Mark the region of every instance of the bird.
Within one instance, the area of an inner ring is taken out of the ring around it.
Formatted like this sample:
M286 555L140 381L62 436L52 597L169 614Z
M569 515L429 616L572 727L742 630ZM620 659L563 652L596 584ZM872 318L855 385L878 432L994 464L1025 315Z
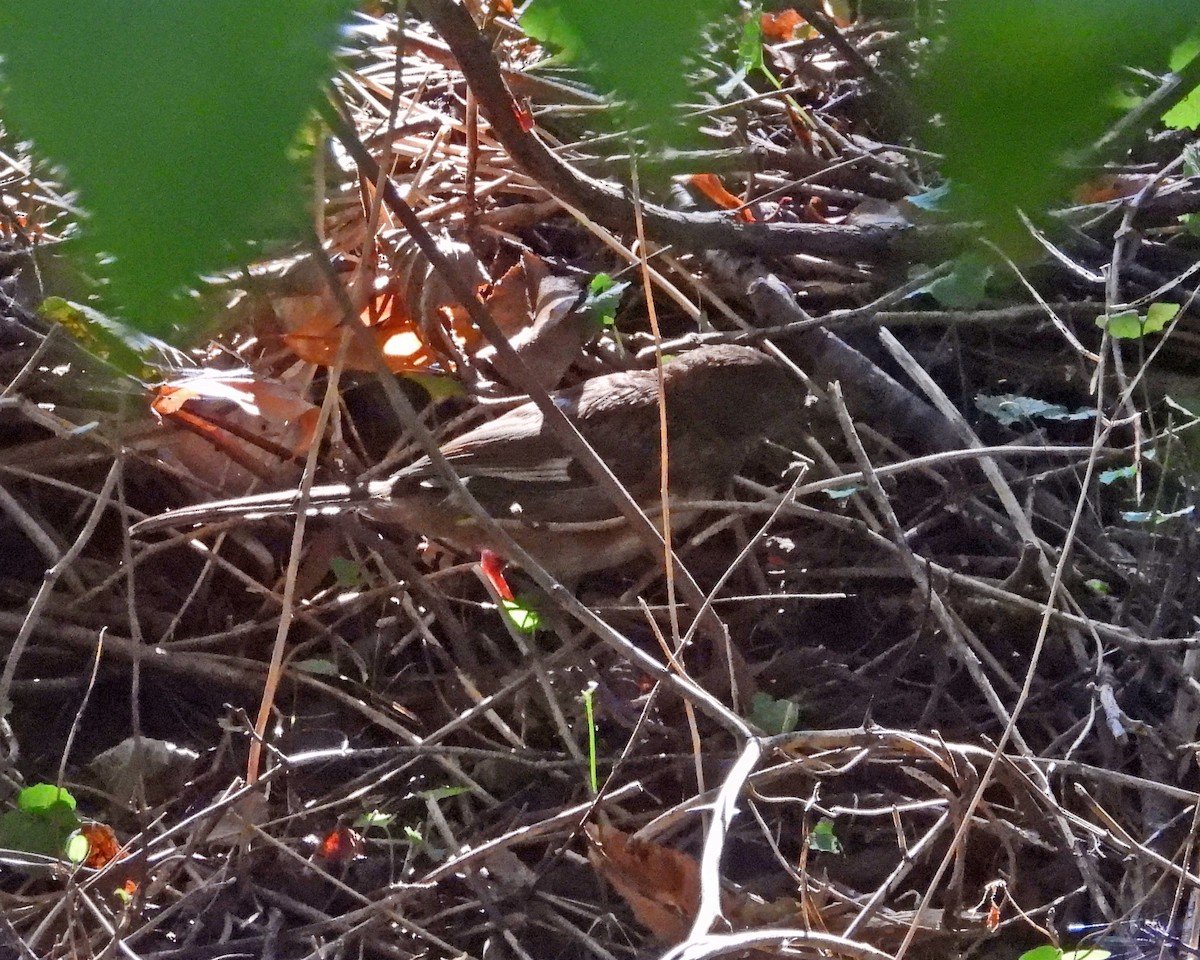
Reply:
M565 583L595 571L623 566L646 552L642 538L588 473L555 439L538 408L531 400L446 442L439 450L473 496L511 537L549 572ZM682 530L703 511L686 504L718 497L745 461L754 441L790 416L800 417L803 404L798 379L784 364L755 348L728 343L699 347L668 360L662 368L669 456L668 482L673 530ZM661 531L660 433L658 371L637 369L598 376L551 394L552 399ZM401 527L464 552L491 551L511 560L490 529L472 514L426 456L382 480L312 487L306 510L312 516L355 511L380 525ZM297 513L298 492L289 490L185 507L143 520L130 529L134 536L237 517L249 520Z

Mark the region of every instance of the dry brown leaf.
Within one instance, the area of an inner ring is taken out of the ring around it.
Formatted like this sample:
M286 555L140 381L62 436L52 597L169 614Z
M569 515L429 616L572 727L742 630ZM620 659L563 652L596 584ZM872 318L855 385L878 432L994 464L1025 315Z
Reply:
M588 824L586 831L591 844L588 854L592 866L626 901L638 921L662 944L680 943L687 934L698 910L700 895L700 874L698 862L691 856L661 845L636 839L614 827Z
M1076 203L1083 204L1101 203L1135 196L1155 178L1148 175L1124 174L1099 174L1081 184L1072 191L1072 198Z
M548 390L555 388L571 365L578 357L591 332L588 316L574 308L583 290L573 278L553 275L544 260L528 252L494 284L486 302L489 313L542 386ZM507 361L490 345L484 345L476 354L479 359L490 361L499 376L510 383L519 382Z
M155 415L187 430L195 439L177 435L158 452L164 459L175 462L190 473L228 493L242 492L254 477L275 483L288 478L296 471L287 468L305 454L313 442L319 410L286 384L249 375L193 377L158 386L150 406Z
M656 843L640 840L614 827L592 824L585 828L591 844L588 855L593 868L622 896L638 920L656 939L665 944L680 943L688 933L696 917L700 898L700 866L694 857ZM824 930L820 917L805 909L800 901L786 897L767 902L748 894L723 890L721 896L722 912L735 931L777 926L804 926Z
M425 336L391 291L386 291L374 297L361 312L360 319L367 328L391 371L395 373L429 372L439 366L448 365L443 357L428 345ZM340 307L332 294L325 292L320 294L280 298L275 303L275 311L286 331L281 339L302 360L324 366L332 365L340 347ZM358 341L351 341L345 363L347 369L368 371L374 369L374 350ZM478 337L473 328L466 324L454 331L458 339Z

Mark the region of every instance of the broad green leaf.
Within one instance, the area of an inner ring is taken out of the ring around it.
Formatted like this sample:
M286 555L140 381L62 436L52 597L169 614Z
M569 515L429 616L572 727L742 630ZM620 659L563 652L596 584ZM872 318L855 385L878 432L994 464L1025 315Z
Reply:
M1195 0L1159 0L1150 16L1138 0L1013 0L1007 3L949 3L940 8L944 13L931 44L934 53L920 94L927 114L937 121L926 126L926 145L946 155L941 171L956 182L952 208L960 216L983 219L992 238L1023 251L1034 246L1015 212L1019 208L1034 216L1065 196L1080 174L1062 160L1089 147L1113 122L1109 95L1129 78L1131 68L1162 69L1172 48L1191 34L1195 25Z
M965 254L955 260L950 273L934 280L913 293L926 293L943 306L950 309L968 309L977 306L985 296L986 285L993 272L991 265L983 258L974 254Z
M704 47L703 30L722 15L736 8L729 0L693 0L684 4L674 0L609 0L605 3L570 0L532 0L521 14L521 25L530 36L561 50L564 57L579 62L600 90L614 93L619 105L613 116L623 125L646 129L650 141L681 147L693 142L696 125L682 120L682 106L691 99L688 80L689 60Z
M17 808L24 812L39 815L51 815L54 811L63 809L74 811L76 807L76 801L72 794L65 789L52 784L41 783L25 788L17 795Z
M751 703L750 721L769 735L792 732L799 722L800 710L798 704L791 700L774 698L767 693L761 691L754 694Z
M352 6L347 0L297 0L284 4L248 4L235 0L177 0L163 4L125 0L82 0L66 7L42 3L9 3L0 8L0 54L3 58L5 119L19 135L31 138L39 151L61 165L90 217L84 234L89 248L116 258L109 268L112 298L140 330L171 330L167 310L171 295L196 282L197 274L244 260L249 243L301 234L305 224L301 169L288 155L296 133L319 95L321 81L329 76L338 24Z
M1018 960L1062 960L1062 949L1050 945L1044 945L1028 950L1021 954Z
M52 784L38 784L22 790L17 797L17 809L7 811L0 816L0 847L54 857L64 857L69 839L81 824L75 811L76 801L69 792Z
M1198 87L1161 117L1164 124L1173 129L1193 129L1200 126L1200 87ZM1200 54L1200 34L1195 34L1180 44L1172 53L1169 63L1172 72L1179 72Z
M1097 326L1106 330L1115 339L1138 339L1146 335L1161 332L1166 326L1180 311L1179 305L1171 303L1155 303L1150 306L1145 315L1138 314L1136 310L1123 311L1107 317L1098 316L1095 321Z

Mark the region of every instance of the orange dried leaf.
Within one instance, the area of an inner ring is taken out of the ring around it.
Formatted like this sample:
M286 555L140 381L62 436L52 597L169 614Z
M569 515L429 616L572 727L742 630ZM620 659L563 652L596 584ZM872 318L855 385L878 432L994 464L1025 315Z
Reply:
M84 862L85 866L94 869L100 869L116 859L120 850L120 845L112 828L105 824L99 823L85 823L81 828L80 832L88 843L88 854Z
M340 823L323 838L315 854L319 858L332 862L341 863L350 862L362 853L365 843L364 837L356 831Z
M156 389L150 409L162 419L172 419L185 414L216 429L239 435L247 434L257 439L259 445L285 449L293 456L306 453L313 441L318 409L285 384L248 375L244 376L190 378L162 385Z
M1083 204L1104 203L1112 200L1132 197L1138 194L1153 178L1146 175L1108 174L1098 174L1072 190L1072 198L1076 203Z
M765 40L791 41L795 39L797 28L802 24L806 24L805 19L795 10L790 7L784 10L773 12L765 12L761 14L761 31Z
M716 175L710 174L694 174L689 179L690 183L710 200L724 209L737 210L735 217L743 222L754 222L755 218L749 209L744 206L742 200L727 190Z

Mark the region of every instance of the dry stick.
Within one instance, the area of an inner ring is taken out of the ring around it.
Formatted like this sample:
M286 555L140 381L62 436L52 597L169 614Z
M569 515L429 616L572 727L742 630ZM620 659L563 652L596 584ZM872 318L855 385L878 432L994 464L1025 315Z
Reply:
M7 514L14 524L39 551L52 567L62 561L63 552L50 534L42 526L4 486L0 485L0 510ZM77 594L85 592L86 587L79 575L72 568L63 570L63 577L70 589Z
M338 400L337 387L353 336L353 326L343 326L337 353L329 374L325 395L313 432L314 440L307 454L297 500L297 514L291 542L280 615L265 682L247 758L247 784L254 784L258 781L261 753L277 689L282 675L284 655L295 608L295 591L307 520L307 507L315 477L323 437Z
M797 955L830 955L850 957L860 960L892 960L891 955L870 945L844 937L801 929L773 928L731 934L709 935L694 941L690 940L672 948L661 955L660 960L708 960L727 955L739 956L760 947L769 955L785 955L778 952L784 948L810 948L811 953L797 951Z
M658 397L660 476L659 494L662 507L663 562L666 576L667 596L672 646L679 652L681 637L677 607L674 570L671 561L672 539L672 516L669 506L670 451L667 443L668 431L661 338L649 266L636 161L631 161L630 169L634 206L635 230L638 246L638 266L641 277L648 318L655 347L656 384ZM730 664L730 677L733 707L737 708L737 687Z
M873 472L869 458L859 439L842 396L840 383L836 381L830 384L830 394L843 435L865 479L866 484L891 536L900 558L913 582L930 604L935 618L963 664L1001 723L1010 723L1011 716L983 671L978 657L964 641L939 592L934 587L921 563L908 545L902 529L880 482ZM1028 750L1017 733L1016 737L1024 749Z
M957 586L1016 609L1051 617L1053 622L1072 626L1092 632L1095 636L1123 649L1145 650L1200 649L1200 635L1154 640L1136 635L1127 629L1091 621L1086 617L1055 609L1051 604L1024 597L975 577L968 577L950 568L924 558L922 562L928 570L950 585ZM793 504L786 508L787 513L804 518L853 530L889 552L897 552L895 544L851 518L839 516L810 507ZM772 493L769 489L742 479L741 484L765 497ZM745 504L742 508L758 508L756 504Z
M80 555L90 540L105 511L110 505L111 496L120 472L119 461L114 460L95 503L82 529L71 546L54 565L45 571L42 584L34 598L9 651L0 679L0 716L5 716L11 711L12 703L9 695L17 667L28 641L53 593L58 581Z
M730 824L737 811L737 805L743 786L762 756L762 740L755 738L746 743L741 754L730 770L713 805L713 818L704 844L700 872L700 899L695 920L681 949L685 949L689 942L704 940L716 919L721 915L721 888L720 863Z
M1031 693L1034 678L1048 637L1054 600L1059 596L1072 547L1087 504L1087 496L1097 459L1096 453L1111 427L1103 429L1098 417L1093 436L1093 455L1088 459L1072 519L1051 579L1046 610L1043 615L1021 691L1014 706L1010 719L997 743L991 759L968 805L950 848L937 869L922 899L919 909L927 909L955 849L961 844L972 815L979 805L1009 741L1019 742L1016 722ZM1095 874L1094 866L1081 855L1075 858L1092 895L1106 915L1111 915L1111 909ZM909 928L896 954L896 960L902 960L916 933L915 924ZM1055 819L1065 830L1069 813L1058 808ZM1074 846L1068 833L1068 844Z
M920 838L917 842L906 846L899 862L866 901L859 912L843 931L843 936L852 937L870 921L881 909L884 897L896 890L901 882L912 870L918 859L933 842L942 835L950 824L950 812L943 812L934 823Z

